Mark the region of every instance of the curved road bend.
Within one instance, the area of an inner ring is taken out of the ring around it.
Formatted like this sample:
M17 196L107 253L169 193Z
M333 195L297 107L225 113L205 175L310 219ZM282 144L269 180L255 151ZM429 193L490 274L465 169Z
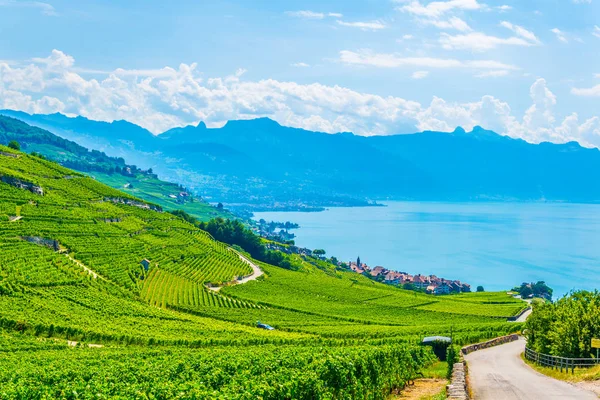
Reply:
M523 362L520 355L525 350L525 339L520 340L502 345L470 353L465 358L468 363L468 372L470 385L475 400L514 400L564 399L577 400L598 399L598 397L593 393L574 386L568 383L550 378L535 371Z

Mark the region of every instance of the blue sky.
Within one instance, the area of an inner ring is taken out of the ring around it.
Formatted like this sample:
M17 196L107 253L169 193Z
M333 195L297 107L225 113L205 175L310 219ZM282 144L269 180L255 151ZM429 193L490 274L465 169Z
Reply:
M205 120L209 126L219 126L229 119L269 116L282 124L329 132L350 131L363 135L405 133L426 129L453 130L458 124L467 128L478 125L534 142L577 140L588 146L600 146L600 0L486 0L242 1L43 1L0 0L0 107L41 113L60 112L102 120L127 119L158 133L171 127Z

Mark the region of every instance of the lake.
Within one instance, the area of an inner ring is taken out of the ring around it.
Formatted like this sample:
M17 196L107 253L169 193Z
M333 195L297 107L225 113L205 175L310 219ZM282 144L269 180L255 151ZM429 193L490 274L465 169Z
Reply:
M356 260L357 256L371 267L380 265L389 269L416 274L432 274L449 279L458 279L475 287L482 284L487 291L505 290L524 282L543 280L555 290L555 298L575 288L582 289L600 288L600 205L543 203L454 203L432 202L386 202L386 207L333 208L317 213L289 212L255 212L255 219L297 222L301 228L294 231L297 245L313 249L322 248L342 261Z

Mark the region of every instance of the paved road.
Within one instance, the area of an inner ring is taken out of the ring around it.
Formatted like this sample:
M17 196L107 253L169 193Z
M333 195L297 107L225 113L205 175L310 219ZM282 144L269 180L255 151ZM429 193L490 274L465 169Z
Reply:
M568 383L553 379L536 372L524 363L520 356L525 347L525 339L520 340L502 345L474 352L465 357L468 363L468 371L470 384L475 400L507 400L569 399L576 400L599 399L594 393L576 387Z

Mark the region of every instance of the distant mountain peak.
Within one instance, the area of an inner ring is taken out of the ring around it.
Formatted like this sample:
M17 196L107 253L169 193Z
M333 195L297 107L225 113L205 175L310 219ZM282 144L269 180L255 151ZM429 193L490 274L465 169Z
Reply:
M231 120L226 123L224 127L233 127L242 126L262 128L270 128L281 127L281 125L276 121L268 117L259 117L261 118L249 119Z
M204 121L200 121L196 126L197 129L207 129L207 127Z
M466 133L465 129L460 126L457 126L455 130L452 133L452 134L457 135L466 135Z

